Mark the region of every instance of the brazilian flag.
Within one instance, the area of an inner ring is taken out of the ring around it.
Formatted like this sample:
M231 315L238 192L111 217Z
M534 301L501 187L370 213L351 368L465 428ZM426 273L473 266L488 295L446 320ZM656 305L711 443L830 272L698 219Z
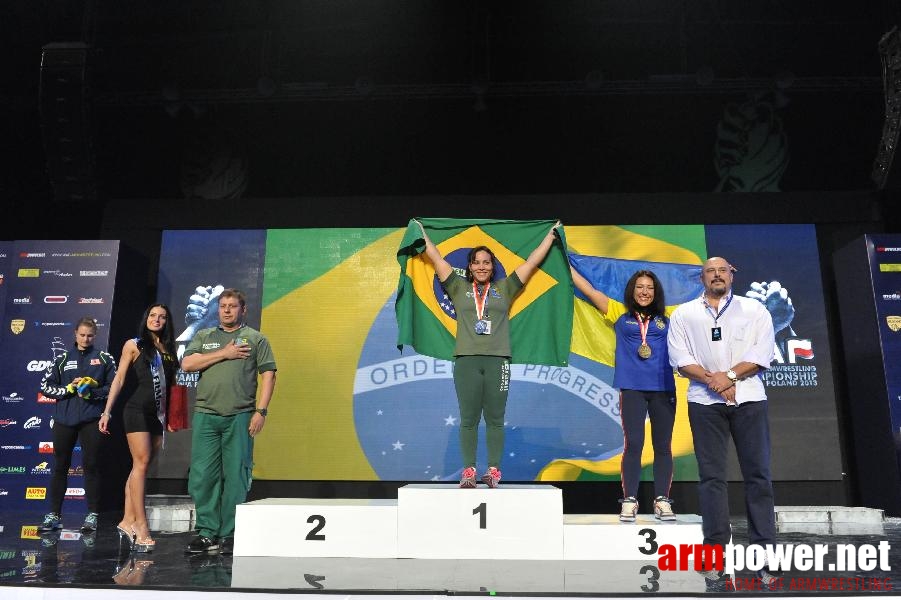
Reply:
M562 228L557 228L561 238L555 242L544 261L513 302L510 311L511 342L513 355L510 362L562 366L568 365L573 317L573 289ZM397 347L411 346L421 354L453 361L456 330L455 310L438 282L433 265L423 254L425 245L418 225L411 220L397 253L400 271L395 310L398 327ZM543 240L556 221L552 220L521 221L418 218L441 254L461 275L465 271L468 253L473 247L484 245L491 249L498 260L496 279L510 275Z

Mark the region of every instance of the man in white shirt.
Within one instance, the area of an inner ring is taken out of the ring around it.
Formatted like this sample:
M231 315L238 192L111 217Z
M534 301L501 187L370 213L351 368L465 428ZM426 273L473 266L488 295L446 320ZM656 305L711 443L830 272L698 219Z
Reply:
M774 502L770 468L770 442L767 398L761 374L772 363L774 347L774 330L772 318L765 306L756 300L732 294L733 268L724 258L714 257L704 263L701 275L704 291L701 297L679 306L671 315L668 347L671 365L690 381L688 392L688 409L699 473L699 501L703 522L704 543L726 545L731 538L727 484L727 445L731 436L744 480L750 544L775 544Z

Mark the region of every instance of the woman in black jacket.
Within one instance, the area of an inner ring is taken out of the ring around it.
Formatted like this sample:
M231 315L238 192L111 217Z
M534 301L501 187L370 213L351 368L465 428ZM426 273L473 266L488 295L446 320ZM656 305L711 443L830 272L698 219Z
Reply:
M97 329L96 321L91 318L81 318L76 325L74 346L55 359L44 375L41 385L41 395L56 400L53 413L54 465L49 493L51 510L45 515L38 531L51 531L62 528L62 505L67 486L67 478L76 441L81 442L85 492L88 508L81 530L88 532L96 530L99 510L99 491L98 464L101 436L97 425L116 371L115 361L111 355L95 348L93 344Z

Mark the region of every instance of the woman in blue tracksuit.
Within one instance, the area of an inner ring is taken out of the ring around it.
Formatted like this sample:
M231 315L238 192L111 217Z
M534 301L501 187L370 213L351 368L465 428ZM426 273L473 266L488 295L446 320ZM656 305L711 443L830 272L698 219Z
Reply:
M84 482L88 511L81 530L88 532L96 530L99 510L99 493L98 462L102 437L97 425L116 371L115 361L111 355L93 346L97 328L95 319L82 317L76 324L74 346L55 359L44 375L41 385L41 395L55 400L53 419L54 466L49 490L50 510L39 527L40 531L53 531L62 527L62 505L67 486L67 478L76 441L81 441Z
M626 522L635 521L639 506L637 497L641 468L641 457L644 444L646 419L650 420L654 458L653 469L655 494L654 515L659 520L670 521L676 519L669 496L673 472L673 460L671 444L676 412L676 397L673 371L669 363L667 344L670 310L666 308L663 288L657 276L651 271L641 270L633 274L626 284L623 303L616 301L594 287L572 267L573 284L587 297L614 329L616 338L614 387L620 389L620 408L624 439L624 448L621 464L622 494L620 520Z

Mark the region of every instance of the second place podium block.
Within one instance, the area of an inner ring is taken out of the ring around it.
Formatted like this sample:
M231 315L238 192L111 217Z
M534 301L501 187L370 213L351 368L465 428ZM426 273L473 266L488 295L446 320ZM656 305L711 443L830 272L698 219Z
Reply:
M397 501L372 499L328 499L270 498L237 505L234 556L307 557L342 557L397 558Z

